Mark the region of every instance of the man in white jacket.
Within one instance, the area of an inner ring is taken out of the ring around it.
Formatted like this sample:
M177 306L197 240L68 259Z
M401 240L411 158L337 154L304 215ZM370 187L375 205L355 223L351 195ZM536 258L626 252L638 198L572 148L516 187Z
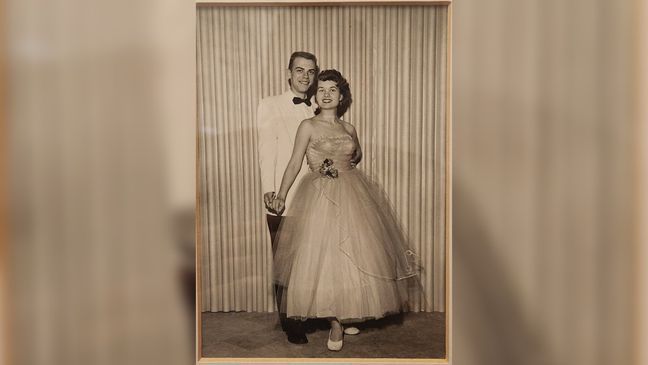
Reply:
M276 233L282 218L282 212L275 212L269 207L280 186L283 174L291 156L297 129L302 121L314 116L314 110L312 106L310 89L315 81L318 72L317 59L313 54L305 52L294 52L290 58L287 71L289 90L281 94L262 99L257 110L258 143L259 163L261 172L262 188L266 210L267 221L272 243L273 254L276 250ZM280 318L282 329L286 332L289 342L297 344L303 344L308 342L301 322L287 318L280 311ZM280 303L284 287L277 286L275 290L277 305L280 309ZM309 168L303 166L295 181L299 181ZM286 209L289 208L292 195L290 192L286 198Z

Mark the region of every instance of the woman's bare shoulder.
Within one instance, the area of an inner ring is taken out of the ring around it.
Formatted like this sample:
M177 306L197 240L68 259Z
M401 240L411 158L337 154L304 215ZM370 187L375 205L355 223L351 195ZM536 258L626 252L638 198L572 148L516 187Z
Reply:
M312 118L307 118L309 119L304 119L300 124L300 128L313 128L314 124L314 119Z
M315 129L315 125L313 120L311 118L307 119L303 119L298 128L298 134L304 134L311 135Z
M352 135L356 133L355 127L349 122L345 121L341 121L343 126L349 134L353 134Z

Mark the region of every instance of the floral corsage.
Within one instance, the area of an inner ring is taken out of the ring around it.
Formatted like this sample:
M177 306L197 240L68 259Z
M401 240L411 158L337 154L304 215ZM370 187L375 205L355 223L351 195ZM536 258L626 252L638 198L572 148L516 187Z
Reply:
M321 163L319 170L319 173L325 177L330 178L337 178L338 176L338 171L337 169L333 167L333 162L331 159L327 158Z

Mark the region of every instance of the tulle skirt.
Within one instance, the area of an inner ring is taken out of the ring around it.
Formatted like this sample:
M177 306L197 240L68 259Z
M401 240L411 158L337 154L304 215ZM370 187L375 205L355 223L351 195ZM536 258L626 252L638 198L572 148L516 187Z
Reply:
M289 317L300 319L334 317L343 322L354 322L378 318L405 310L411 297L418 297L420 286L417 275L419 270L417 256L409 247L397 218L382 188L356 168L340 173L338 178L324 177L316 172L311 172L303 177L294 194L290 209L286 213L277 233L277 249L274 260L274 282L284 287L280 310Z

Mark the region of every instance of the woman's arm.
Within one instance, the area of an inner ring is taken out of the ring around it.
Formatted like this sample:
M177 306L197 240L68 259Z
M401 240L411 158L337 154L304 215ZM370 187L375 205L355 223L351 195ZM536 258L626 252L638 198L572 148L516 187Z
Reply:
M286 197L298 174L301 169L304 157L312 132L312 127L309 119L301 122L301 123L297 131L293 151L291 157L284 173L279 191L276 198L272 203L274 210L280 213L284 210Z
M277 146L278 138L276 130L277 130L273 117L273 111L267 99L262 99L259 104L257 110L256 119L258 138L258 159L260 171L262 191L266 208L269 209L276 191L275 172L277 156Z
M356 148L353 155L351 159L351 162L355 165L357 165L362 159L363 155L361 147L357 133L355 128L349 123L345 122L345 126L347 130L351 135L353 139L356 146Z

